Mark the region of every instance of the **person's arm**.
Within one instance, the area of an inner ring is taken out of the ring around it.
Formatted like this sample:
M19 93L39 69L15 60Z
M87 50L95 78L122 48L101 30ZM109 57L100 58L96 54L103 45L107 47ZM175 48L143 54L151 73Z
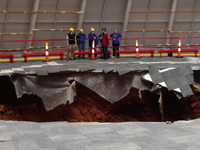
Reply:
M90 34L88 34L88 40L89 38L88 43L90 47L90 43L91 39L90 41L91 37L90 39Z
M122 37L121 34L118 35L119 39L117 40L121 40Z
M101 43L101 33L98 38L98 42Z
M79 33L76 37L76 39L80 39L80 35Z
M99 42L99 41L96 35L94 35L95 43L95 47Z
M69 44L69 36L68 35L66 36L67 42L67 47Z
M76 35L75 37L75 44L77 44Z
M98 39L101 39L101 33L98 37Z
M110 39L113 40L113 34L110 34Z
M93 38L94 37L90 34L89 33L88 37L91 41Z
M86 39L86 35L84 33L84 42Z
M80 35L79 33L76 37L76 39L80 39ZM80 40L77 40L77 45L81 44L80 43Z
M108 36L108 32L106 35L107 39L110 39L109 34Z

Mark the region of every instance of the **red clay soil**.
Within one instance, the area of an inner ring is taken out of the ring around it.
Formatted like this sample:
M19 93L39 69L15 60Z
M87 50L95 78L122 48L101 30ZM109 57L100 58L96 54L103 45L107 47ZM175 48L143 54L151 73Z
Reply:
M127 96L119 101L113 104L110 103L99 96L94 92L80 84L77 83L77 92L78 94L73 104L68 104L59 106L52 110L48 112L46 111L42 102L40 98L36 96L32 95L24 95L22 98L18 99L16 97L14 88L11 82L5 77L0 79L0 119L7 120L27 121L42 122L57 121L80 122L114 122L137 121L161 121L161 115L159 109L159 104L158 102L159 96L155 94L148 91L142 91L142 99L139 98L137 89L132 88ZM164 120L166 121L185 120L199 118L200 116L200 91L194 87L195 95L187 100L187 104L184 99L178 100L173 92L169 92L166 90L164 90L164 99L165 103L164 114Z

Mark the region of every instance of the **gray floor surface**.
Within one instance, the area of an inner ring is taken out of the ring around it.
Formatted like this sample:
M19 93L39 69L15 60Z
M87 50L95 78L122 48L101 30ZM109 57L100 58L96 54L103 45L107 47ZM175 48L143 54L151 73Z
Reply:
M67 122L58 122L40 123L22 122L0 121L0 150L141 150L200 150L200 120L193 120L195 121L181 122L177 122L172 124L162 123L131 122L129 123L108 123L104 124L94 123L79 123L71 124ZM194 69L199 69L200 65L200 58L188 57L180 59L167 57L163 58L148 58L146 57L137 59L133 58L126 58L116 59L116 58L105 61L100 59L96 60L89 60L63 61L56 60L48 63L39 61L32 61L28 63L20 62L15 62L14 64L6 63L0 63L0 75L25 74L47 75L50 73L57 73L77 69L81 72L97 69L101 69L106 73L113 70L117 70L120 75L136 70L148 70L148 65L152 64L159 68L173 67L177 67L185 65L189 65Z
M155 58L147 57L144 57L140 58L125 58L117 59L119 58L114 58L107 60L98 59L96 60L83 59L77 60L64 61L58 60L52 60L51 62L33 61L29 61L28 63L22 62L15 62L14 64L8 63L0 63L0 75L25 74L47 75L50 73L57 73L67 71L73 71L82 72L89 71L97 69L101 69L106 73L115 70L120 74L118 75L122 75L131 71L149 70L148 69L148 65L153 65L158 68L161 69L171 67L178 67L186 65L188 65L197 70L200 68L200 58L190 57L179 58L171 57L165 57L161 58L157 57Z
M188 121L178 122L171 124L163 122L147 122L138 122L116 123L79 123L57 122L42 123L22 122L0 121L0 149L3 150L199 150L200 146L199 142L200 138L199 131L200 133L200 120L196 120L192 121Z

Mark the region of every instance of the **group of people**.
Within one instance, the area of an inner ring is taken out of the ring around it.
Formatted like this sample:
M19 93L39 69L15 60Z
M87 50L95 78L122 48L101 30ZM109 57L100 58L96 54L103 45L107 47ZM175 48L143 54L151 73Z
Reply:
M97 35L95 33L95 29L91 27L91 31L88 36L89 42L89 48L90 52L92 49L93 41L94 39L95 48L99 43L102 45L103 59L106 60L108 59L108 47L110 38L112 40L113 52L113 56L116 57L116 50L120 50L119 49L121 34L117 33L117 32L116 28L113 33L109 36L107 32L106 33L106 28L102 28L102 32L97 38ZM67 41L67 44L69 51L67 51L67 60L69 60L71 54L71 58L73 61L74 57L74 51L78 44L79 52L85 51L86 37L86 36L83 29L80 29L80 33L76 36L73 28L70 28L70 32L68 33L66 37ZM85 57L84 53L82 56L83 60ZM91 54L89 54L89 58L91 58ZM97 58L97 54L95 54L95 58ZM79 55L78 58L81 58L81 55ZM96 47L94 50L96 51Z

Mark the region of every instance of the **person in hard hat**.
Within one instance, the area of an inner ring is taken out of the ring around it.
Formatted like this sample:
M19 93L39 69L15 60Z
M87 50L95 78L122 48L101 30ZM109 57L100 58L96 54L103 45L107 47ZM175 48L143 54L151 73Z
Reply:
M91 28L91 31L89 35L88 34L89 42L89 48L91 52L92 48L92 43L94 39L95 41L95 47L96 47L97 46L98 42L98 39L95 33L95 29L93 28ZM91 58L91 54L89 54L89 58ZM95 54L96 59L97 58L97 54ZM96 52L96 48L95 49Z
M110 37L112 39L113 53L113 57L116 57L116 51L120 50L119 49L120 43L120 38L122 37L121 34L117 33L117 31L118 30L114 29L114 33L111 34Z
M99 47L101 47L101 51L103 52L102 49L102 40L104 35L105 34L101 33L98 38L99 38ZM103 58L103 53L102 54L100 58Z
M76 46L76 35L74 33L74 29L72 28L70 28L70 32L68 33L66 37L67 41L67 45L69 50L67 52L67 60L69 60L69 56L71 55L71 58L73 61L74 57L74 53Z
M84 30L82 29L80 29L80 33L76 36L77 40L77 44L79 48L79 52L84 52L85 47L85 43L86 35L84 34ZM83 53L82 56L83 60L85 58ZM80 60L81 56L80 54L78 58L79 58Z
M107 51L109 43L109 38L110 40L108 33L106 32L106 28L102 28L103 37L102 40L102 49L104 56L104 60L107 60L108 58L108 49Z

